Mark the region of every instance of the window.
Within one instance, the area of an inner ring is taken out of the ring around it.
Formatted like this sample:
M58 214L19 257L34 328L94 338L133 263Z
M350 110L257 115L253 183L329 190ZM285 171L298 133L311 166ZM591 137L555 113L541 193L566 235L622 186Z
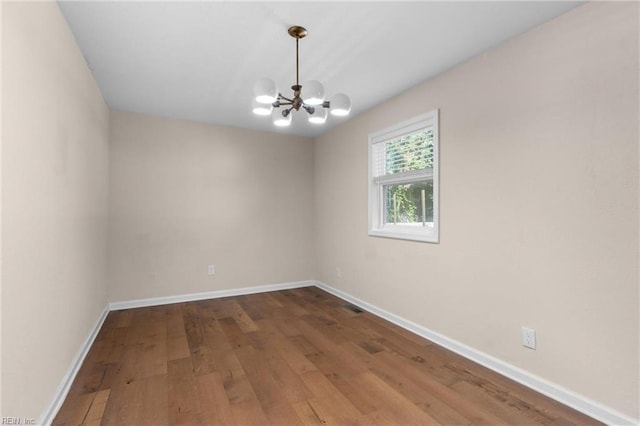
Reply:
M394 126L369 135L369 235L437 243L439 239L438 214L438 109Z

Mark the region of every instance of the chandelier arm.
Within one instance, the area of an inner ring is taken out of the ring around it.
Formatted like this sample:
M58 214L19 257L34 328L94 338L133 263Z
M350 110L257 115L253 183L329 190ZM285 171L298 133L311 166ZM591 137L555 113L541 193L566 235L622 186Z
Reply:
M324 101L321 106L324 108L330 108L330 101Z
M279 94L279 98L278 98L279 100L284 99L284 100L289 102L293 102L293 99L288 98L284 96L281 94Z
M287 109L282 110L282 113L283 117L287 117L291 112L293 110L293 106Z
M303 107L307 112L308 113L312 115L315 111L315 109L314 107L309 105L303 104Z

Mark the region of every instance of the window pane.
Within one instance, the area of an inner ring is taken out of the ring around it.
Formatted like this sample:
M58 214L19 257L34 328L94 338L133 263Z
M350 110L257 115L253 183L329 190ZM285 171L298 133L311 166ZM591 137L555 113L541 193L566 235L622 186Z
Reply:
M369 184L369 199L368 235L376 237L384 237L434 243L439 243L439 170L438 160L439 138L438 134L439 114L436 109L373 133L369 134L368 148L369 164L368 170Z
M383 188L385 208L384 219L385 224L394 224L424 226L433 226L433 181L429 181L415 182L407 184L385 185Z
M432 128L428 128L418 132L391 140L385 143L385 174L392 174L417 170L421 170L427 168L433 168L434 146L433 148L434 137L434 133Z

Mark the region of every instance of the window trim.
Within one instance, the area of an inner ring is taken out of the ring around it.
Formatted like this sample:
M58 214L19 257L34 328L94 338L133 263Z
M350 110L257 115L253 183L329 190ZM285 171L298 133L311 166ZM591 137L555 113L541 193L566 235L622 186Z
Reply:
M439 109L431 111L373 133L369 134L368 149L368 235L372 236L433 243L439 244ZM433 128L433 168L377 177L373 177L373 146L386 141L417 132L428 127ZM433 183L433 227L422 227L384 224L384 198L383 191L385 185L416 182L431 179Z

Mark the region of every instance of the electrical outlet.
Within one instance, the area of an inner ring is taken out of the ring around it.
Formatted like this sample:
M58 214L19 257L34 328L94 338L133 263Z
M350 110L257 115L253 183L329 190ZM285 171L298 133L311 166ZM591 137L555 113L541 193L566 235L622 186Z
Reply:
M535 330L526 327L522 327L522 345L531 349L536 349L536 337Z
M215 265L208 265L208 275L215 275Z
M341 279L342 277L342 272L340 267L336 267L336 277L337 279Z

